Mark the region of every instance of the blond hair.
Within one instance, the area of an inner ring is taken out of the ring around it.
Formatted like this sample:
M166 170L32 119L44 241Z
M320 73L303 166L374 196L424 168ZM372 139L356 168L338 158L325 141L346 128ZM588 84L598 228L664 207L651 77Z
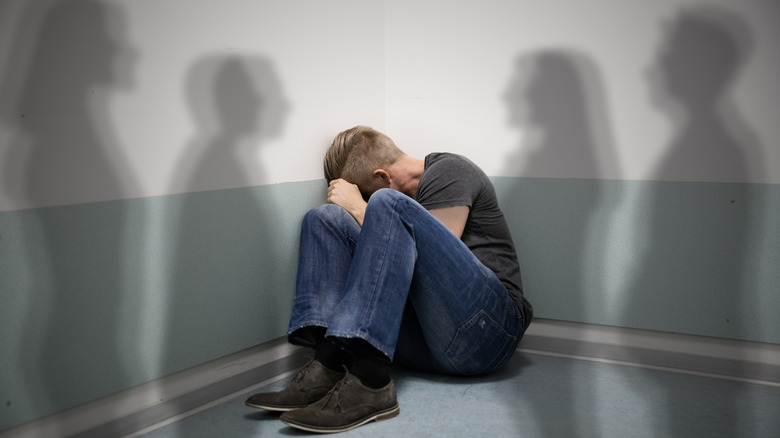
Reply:
M326 179L330 182L335 179L341 178L359 186L370 185L374 170L385 167L394 163L404 154L388 136L368 126L356 126L338 134L334 139L324 158L324 171Z

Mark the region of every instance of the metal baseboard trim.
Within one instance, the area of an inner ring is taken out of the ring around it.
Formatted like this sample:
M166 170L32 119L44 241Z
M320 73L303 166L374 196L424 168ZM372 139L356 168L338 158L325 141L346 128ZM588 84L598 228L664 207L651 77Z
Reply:
M549 353L584 359L606 360L627 364L700 374L717 377L775 385L780 384L780 345L635 329L542 319L535 319L519 345L518 351Z
M129 389L2 432L0 438L36 438L40 437L107 438L129 436L140 430L159 424L170 418L178 416L231 394L235 394L264 382L270 382L275 378L303 365L307 359L305 350L289 345L283 337L246 350Z
M166 422L181 418L219 400L267 383L300 367L306 362L306 350L289 345L283 337L252 348L121 392L2 432L0 438L74 437L79 438L104 438L133 436L143 430L150 430ZM519 346L518 351L536 354L543 354L696 374L761 384L780 385L780 345L571 322L535 318Z

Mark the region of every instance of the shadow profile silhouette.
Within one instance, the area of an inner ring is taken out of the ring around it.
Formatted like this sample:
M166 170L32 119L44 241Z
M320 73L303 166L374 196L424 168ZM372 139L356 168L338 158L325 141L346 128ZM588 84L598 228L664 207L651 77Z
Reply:
M587 55L569 50L551 50L520 56L515 63L515 74L504 97L509 111L509 123L523 132L524 138L523 143L514 154L507 159L512 174L528 177L557 178L615 178L618 172L611 135L606 117L605 91L597 67Z
M712 7L694 7L679 11L664 28L666 33L651 70L650 85L654 102L671 118L676 130L668 150L656 165L653 175L659 181L647 186L640 216L645 220L640 229L645 230L638 273L633 283L623 320L631 326L658 330L659 321L667 331L740 339L744 337L743 301L747 292L744 288L748 266L748 242L752 233L751 224L760 213L761 203L753 194L749 182L762 179L761 150L733 104L730 94L751 49L750 30L742 18L730 12ZM662 421L671 436L751 436L750 413L740 410L739 395L698 401L695 405L679 391L660 382L647 395L666 397L668 409ZM707 421L691 421L694 417Z
M751 44L747 25L739 18L723 11L702 7L694 11L683 13L665 27L668 37L661 48L649 77L655 103L670 116L677 130L670 147L663 160L657 165L654 175L659 180L714 182L745 182L763 173L760 152L753 136L746 126L730 97L731 88L738 78Z
M3 122L13 132L3 165L2 180L9 197L28 209L20 232L25 248L18 256L24 258L28 278L15 284L26 290L5 291L26 301L24 324L14 359L23 377L25 392L18 405L27 407L25 414L37 418L111 393L129 383L121 352L119 318L126 271L127 214L120 203L104 203L136 192L137 183L117 142L109 115L109 99L114 91L131 87L134 51L125 41L125 18L119 5L91 0L75 0L66 2L41 1L24 4L0 92Z
M523 134L523 144L506 160L510 167L503 173L521 176L502 201L502 208L529 233L515 237L523 273L534 271L532 286L527 293L541 317L587 322L607 304L588 291L603 291L601 267L595 256L603 254L611 215L620 201L619 197L606 197L602 178L615 178L619 175L605 101L605 92L598 68L587 55L572 50L554 49L519 56L515 65L515 74L505 95L510 125L518 128ZM601 436L598 419L591 414L596 390L588 376L577 374L563 363L557 375L572 391L564 397L554 394L534 394L532 401L542 436ZM544 195L527 199L520 197L530 186ZM566 412L567 418L548 418L554 412ZM545 303L558 303L554 310L545 309Z
M270 303L279 297L262 295L263 287L271 285L279 262L274 259L275 236L270 235L281 218L278 204L260 195L251 185L251 176L262 174L263 168L257 165L257 150L267 141L282 134L284 120L291 107L283 95L280 82L270 60L257 56L212 55L199 60L192 67L186 81L186 92L197 131L183 152L178 172L172 183L173 192L181 193L172 202L170 222L176 225L170 244L169 286L166 292L166 327L160 366L162 374L168 374L255 345L251 342L262 334L247 333L267 316L265 308L275 308Z

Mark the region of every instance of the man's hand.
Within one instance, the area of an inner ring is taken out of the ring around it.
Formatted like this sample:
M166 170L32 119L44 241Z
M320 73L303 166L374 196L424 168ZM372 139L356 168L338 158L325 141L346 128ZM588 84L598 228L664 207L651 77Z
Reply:
M343 179L337 179L330 182L327 194L327 201L332 204L342 207L354 217L360 226L362 226L364 216L367 203L363 198L358 186L350 183Z

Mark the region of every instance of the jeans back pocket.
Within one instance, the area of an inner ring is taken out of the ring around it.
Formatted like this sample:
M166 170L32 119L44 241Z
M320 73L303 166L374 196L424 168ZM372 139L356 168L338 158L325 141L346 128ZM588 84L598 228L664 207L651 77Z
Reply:
M483 310L480 311L458 328L456 335L448 347L445 353L450 363L459 374L472 375L490 372L502 365L511 357L518 340L518 338L509 333Z

